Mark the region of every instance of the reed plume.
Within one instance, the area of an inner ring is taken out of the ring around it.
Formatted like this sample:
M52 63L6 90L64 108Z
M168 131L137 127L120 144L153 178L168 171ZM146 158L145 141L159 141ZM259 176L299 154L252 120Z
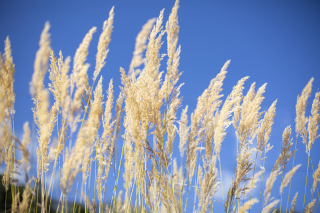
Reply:
M298 197L298 193L297 191L293 199L291 204L291 208L289 212L290 213L294 213L296 205L297 195Z
M127 72L120 66L121 84L119 96L115 99L113 78L109 82L109 86L106 92L107 98L104 103L103 78L99 76L106 63L114 20L114 6L109 12L109 17L103 24L97 47L91 87L87 74L90 66L87 62L89 47L97 27L90 28L75 53L72 66L70 57L64 58L61 51L56 57L51 47L49 30L51 25L47 22L42 31L29 90L34 104L33 117L37 130L37 180L34 185L28 175L30 168L30 155L28 148L31 132L27 121L23 126L24 134L21 142L15 137L13 125L15 94L13 88L15 68L11 54L11 43L6 37L4 54L0 54L0 164L4 163L6 167L3 179L3 184L7 192L11 183L12 206L10 212L23 212L32 211L34 201L41 209L41 213L49 211L51 205L48 201L54 188L57 168L61 171L60 182L61 193L57 211L69 212L70 191L77 185L72 212L76 210L77 191L79 185L86 212L131 212L186 212L193 196L193 212L206 212L213 211L214 203L220 201L215 197L220 185L225 212L246 213L256 202L263 206L262 213L275 212L280 201L280 212L284 190L302 164L295 165L285 174L288 163L297 150L292 150L291 127L287 126L283 131L281 151L266 182L263 201L251 197L253 190L265 171L263 163L261 171L256 172L256 164L261 160L265 161L272 146L269 142L276 112L277 99L272 103L266 112L261 111L267 84L263 84L256 91L256 84L252 83L247 93L243 95L244 85L249 76L240 79L227 97L223 99L223 84L231 60L228 60L199 97L194 111L189 115L187 106L182 109L179 121L177 114L182 104L181 88L184 83L178 83L182 74L179 69L181 48L178 44L180 30L178 16L179 0L176 0L164 27L164 9L157 18L149 19L137 36L132 59ZM308 155L308 169L311 158L311 148L318 137L320 117L320 92L315 93L310 116L306 116L307 101L311 93L313 77L297 98L296 113L296 137L301 136ZM232 123L234 127L237 145L234 172L226 200L224 199L221 154L222 144L227 138L228 128ZM26 186L23 192L16 191L17 173L22 167L26 172ZM279 194L281 201L272 197L271 193L277 178L282 173L282 178ZM320 174L320 161L317 170L313 172L312 197L317 187ZM313 212L318 198L314 198L302 211ZM113 188L106 184L112 168L115 180ZM118 160L117 153L118 139L121 133L122 152ZM34 191L40 185L41 190L40 201L35 201ZM294 212L297 201L298 191L292 200L290 213ZM109 189L113 190L110 205L105 205ZM123 171L124 187L123 199L119 178ZM88 200L90 186L98 199ZM175 158L175 147L179 147L181 164ZM161 71L161 62L167 57L165 67L166 71ZM15 152L16 147L21 150L22 155L19 160ZM46 86L44 82L48 71L50 83ZM48 188L48 169L52 170L50 183ZM161 53L166 38L166 54ZM50 104L50 92L55 102ZM57 126L57 138L52 134ZM220 180L218 176L217 162L219 164ZM250 200L246 195L251 191ZM69 146L64 145L69 139ZM89 178L94 171L94 177Z
M101 70L104 66L106 62L105 61L106 58L109 51L108 47L110 42L111 42L111 35L113 28L114 11L114 7L112 7L109 13L109 15L108 20L103 23L103 30L99 38L98 47L97 46L96 63L95 70L93 76L93 81L94 83Z
M13 150L14 142L11 138L11 132L13 128L13 123L12 119L14 114L14 109L15 95L13 87L14 80L13 78L15 71L13 60L11 53L12 52L9 37L7 37L5 41L5 47L3 56L0 52L0 148L0 166L4 161L6 168L2 181L6 191L8 191L9 187L10 178L13 178L14 163L13 154Z
M280 196L283 192L283 190L289 183L296 171L300 168L301 164L299 164L295 166L291 171L287 172L283 179L281 183L280 190Z
M311 115L308 120L308 128L309 138L307 146L307 151L310 156L310 151L312 146L317 138L319 137L318 132L319 128L320 116L320 92L315 93L315 97L312 104Z
M295 121L296 125L295 129L297 137L298 137L299 133L303 139L303 142L306 146L307 144L307 130L305 126L308 120L305 116L306 107L307 103L307 99L308 99L311 93L313 78L311 78L308 83L303 90L300 96L297 97L296 112L296 117Z

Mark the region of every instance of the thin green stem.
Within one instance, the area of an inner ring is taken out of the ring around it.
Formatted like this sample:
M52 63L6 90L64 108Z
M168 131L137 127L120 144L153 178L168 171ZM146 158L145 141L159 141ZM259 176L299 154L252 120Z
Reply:
M234 173L236 172L237 165L237 161L236 159L233 173L232 181L229 191L229 195L231 195L231 191L233 186L234 177ZM237 144L236 142L237 148L237 157L238 159L239 144L238 135L236 130ZM228 196L227 211L228 213L229 211L229 206L231 202L231 196Z
M37 207L38 201L38 190L39 192L38 188L38 186L36 190L37 190L37 199L35 207L36 205L36 213L37 213L38 205Z
M188 176L188 181L187 190L187 194L185 206L185 213L186 211L188 202L188 198L190 186L189 173Z
M10 148L11 152L10 150L11 160L12 176L14 179L13 169L14 171L14 166L13 151L13 146L11 141L11 148L10 146L11 150ZM10 184L11 186L12 202L13 203L15 199L15 189L14 184Z
M57 158L55 158L54 166L53 167L53 171L51 175L50 183L48 191L48 193L46 194L50 195L50 194L52 195L52 191L54 183L53 182L53 178L55 177L55 173L57 161ZM50 213L50 209L52 197L51 195L50 197L50 202L48 212ZM49 195L48 197L47 195L46 200L46 205L48 201L48 199Z
M254 166L253 174L251 187L250 194L250 201L251 201L253 189L253 184L255 172L256 165L258 152L256 152L256 154ZM251 207L250 205L249 208L249 213L250 213Z
M282 205L282 192L281 194L280 207L280 213L281 213ZM281 184L283 182L284 172L282 174L282 179Z
M289 191L288 196L286 209L286 213L287 213L288 208L289 200L290 193L292 180L293 176L293 173L292 173L290 181ZM296 153L297 139L298 136L296 135L295 149L294 154L292 166L292 170L294 167L295 155Z
M95 172L94 187L94 199L95 201L96 189L96 181L97 177L96 173L97 169L97 153L96 151L95 164Z
M304 199L303 208L304 210L305 200L306 193L307 181L308 176L309 162L309 158L310 160L309 155L308 153L308 163L307 170L306 179L305 188Z
M223 200L224 203L224 197L223 184L222 172L221 165L221 161L219 158L220 175L221 181L222 194Z
M28 212L30 213L31 211L32 204L34 196L33 192L32 195L29 207L29 211ZM35 191L36 190L37 182L36 180L33 191Z
M195 192L197 192L198 188L198 175L196 175L195 180ZM196 201L197 195L196 197L197 193L194 193L194 201L193 212L195 212L195 207ZM199 166L200 168L200 162L199 165L198 165L196 174L198 174Z
M313 172L314 175L314 170L312 161L311 156L310 154L310 159ZM319 201L320 201L320 198L318 188L317 186L316 190L317 188L317 192Z
M78 184L79 182L78 180L77 184L75 196L73 208L73 213L75 212L75 211L76 205L75 207L76 201L76 197L78 188Z
M87 213L87 199L85 199L85 213ZM85 186L85 197L86 195L86 183L84 184Z
M121 165L122 160L124 151L124 146L122 146L122 150L121 157L118 169L118 172L115 185L114 194L115 195L114 198L114 205L117 213L117 209L116 206L117 204L116 199L117 201L116 197L117 193L117 188L118 184L119 176Z
M229 207L230 203L231 199L230 201L231 197L230 195L228 199L227 212L229 212ZM230 187L229 194L231 194L231 191L233 186L233 182L232 182Z
M264 173L262 173L261 182L260 191L259 206L259 211L257 212L260 212L261 202L261 198L263 183L263 177ZM263 168L264 168L265 163L265 159L266 153L264 153Z

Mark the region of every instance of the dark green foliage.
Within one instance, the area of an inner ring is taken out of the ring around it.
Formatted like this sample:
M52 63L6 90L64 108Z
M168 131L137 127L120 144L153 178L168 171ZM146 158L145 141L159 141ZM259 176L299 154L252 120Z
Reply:
M12 200L11 190L11 186L10 186L8 191L6 192L2 182L3 175L0 175L0 213L6 213L11 212ZM36 198L37 194L35 191L34 195L31 208L29 213L37 212L41 212L40 205L39 207L36 203ZM20 196L20 201L21 203L22 199L23 192L25 188L24 186L16 186L15 188L16 192L19 192ZM85 211L84 206L83 206L79 204L75 204L77 212L78 213L85 213ZM52 204L53 204L48 211L53 213L56 212L56 208L53 205L58 203L58 201L52 200ZM41 196L41 192L38 188L38 202L40 203ZM30 199L31 201L32 194L30 195ZM69 212L73 212L71 208ZM50 199L51 198L47 199L50 200ZM73 207L73 202L72 205Z

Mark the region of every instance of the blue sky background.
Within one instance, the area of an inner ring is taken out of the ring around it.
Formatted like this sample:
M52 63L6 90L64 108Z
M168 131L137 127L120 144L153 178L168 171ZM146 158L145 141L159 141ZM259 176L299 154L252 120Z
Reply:
M274 100L278 99L276 116L270 141L274 147L268 154L265 166L266 170L264 177L264 183L280 151L282 140L282 131L290 124L294 130L295 108L296 98L310 79L314 77L312 97L308 100L307 115L309 115L315 92L320 89L320 1L306 0L257 1L249 0L238 1L204 0L198 1L182 0L178 11L180 30L179 42L181 50L180 70L184 72L179 81L186 83L181 89L184 104L189 106L189 116L196 106L197 100L227 60L232 59L223 87L223 94L228 95L238 80L245 76L251 76L245 85L245 93L254 81L259 88L263 83L268 82L262 109L266 111ZM104 90L106 90L110 79L114 79L115 95L119 95L120 77L119 69L121 65L127 71L132 57L136 36L148 19L158 16L161 9L165 8L164 19L166 22L175 0L151 1L144 0L94 1L0 1L0 41L4 41L9 36L16 70L14 87L16 94L15 111L15 130L17 135L22 135L22 126L25 121L32 122L33 118L31 110L33 106L29 92L29 84L33 71L33 65L41 32L46 21L50 21L51 46L57 56L60 49L65 57L69 56L73 57L84 36L95 25L97 29L90 46L88 60L91 65L88 75L90 80L95 63L96 48L103 23L108 17L109 10L115 5L114 27L106 65L101 72L104 78ZM236 155L236 150L234 129L230 126L228 135L222 145L221 155L224 189L225 194L231 178ZM296 210L302 211L305 177L307 169L307 155L300 138L298 140L295 164L301 163L302 165L294 177L289 204L296 191L300 191ZM317 165L320 159L320 143L317 139L311 151L313 166ZM311 202L310 190L313 179L309 172L306 201ZM278 199L280 180L279 176L271 195ZM215 202L215 210L221 213L222 202ZM286 203L288 188L285 189L283 207ZM0 42L0 52L4 52L4 42ZM112 186L113 178L109 175L108 186ZM258 188L253 196L260 196ZM217 192L217 199L221 199L221 192ZM174 150L178 155L178 142ZM287 169L291 169L291 160ZM295 132L292 136L295 143ZM60 195L58 190L53 194ZM167 51L163 47L162 54ZM166 70L163 65L160 70ZM181 112L177 113L179 120ZM117 146L121 147L121 140ZM188 206L193 206L190 202Z

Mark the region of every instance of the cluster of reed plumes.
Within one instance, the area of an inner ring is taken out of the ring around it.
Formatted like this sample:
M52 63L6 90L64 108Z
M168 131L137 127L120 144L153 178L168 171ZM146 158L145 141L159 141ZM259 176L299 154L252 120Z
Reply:
M294 165L296 145L300 135L305 145L308 159L308 170L311 159L311 147L318 137L320 97L320 92L316 93L312 106L311 115L306 117L306 104L311 92L312 78L298 97L296 107L296 143L292 143L291 126L286 127L283 132L281 152L266 182L263 196L253 198L252 191L263 178L264 168L256 169L259 164L264 165L268 151L273 147L268 143L276 111L276 100L265 113L261 111L266 84L257 89L254 82L247 93L243 94L244 84L248 77L241 78L223 102L222 87L230 61L226 62L221 70L198 99L197 107L188 119L188 105L183 109L179 120L177 113L182 104L179 80L182 73L178 69L180 56L178 16L179 1L176 0L164 29L162 11L157 19L149 19L137 37L133 57L128 70L120 69L122 83L120 95L114 101L113 80L109 81L106 98L103 91L103 78L98 76L105 64L113 27L114 9L110 10L108 20L104 22L98 45L92 83L90 87L87 73L89 65L86 61L89 45L96 28L90 29L77 49L72 64L70 56L64 59L61 50L58 58L50 48L49 23L46 23L40 38L39 47L34 64L34 71L30 85L30 93L33 98L34 106L32 110L37 131L37 174L35 178L30 172L30 154L27 147L31 141L29 123L23 125L24 134L21 141L15 137L13 127L15 94L13 88L14 67L9 38L5 39L5 51L0 60L0 164L4 163L6 167L2 183L8 191L11 186L12 206L6 208L12 212L33 212L32 203L36 202L43 212L49 212L56 171L60 171L60 184L61 194L56 212L79 212L74 206L68 205L68 200L75 199L74 195L67 195L73 187L80 185L81 200L85 203L85 212L187 212L191 209L195 212L213 212L215 202L223 202L225 212L250 212L251 205L259 205L259 212L274 212L278 209L293 213L297 202L303 202L303 212L312 212L319 197L317 185L320 175L320 161L317 169L312 171L314 181L311 193L318 192L314 199L308 201L302 198L298 199L298 191L291 202L281 195L289 184L289 196L292 178L301 165ZM223 189L220 157L221 145L227 135L227 128L232 125L236 128L237 152L232 182L229 188ZM18 172L26 175L26 186L21 199L15 185ZM88 192L91 170L95 170L94 174L94 190L97 200L90 201ZM280 199L272 198L271 193L276 178L281 175ZM173 142L179 143L181 163L179 168L173 154ZM115 178L114 188L106 189L106 183L111 167ZM115 159L116 142L123 140L121 159ZM219 190L228 195L221 201L215 201L215 193ZM124 180L124 194L117 189L122 172ZM160 72L160 62L167 57L166 73ZM161 54L160 50L166 34L167 54ZM48 70L51 83L46 87L43 83ZM107 190L112 193L112 199L106 200L105 194ZM290 158L294 158L291 170L287 169ZM15 154L19 150L22 154L22 159L16 159ZM54 103L49 105L50 91L54 98ZM193 199L193 206L186 208L189 199ZM124 163L124 171L119 170ZM41 190L39 198L37 187ZM52 135L55 129L58 135ZM49 168L53 169L49 176Z

